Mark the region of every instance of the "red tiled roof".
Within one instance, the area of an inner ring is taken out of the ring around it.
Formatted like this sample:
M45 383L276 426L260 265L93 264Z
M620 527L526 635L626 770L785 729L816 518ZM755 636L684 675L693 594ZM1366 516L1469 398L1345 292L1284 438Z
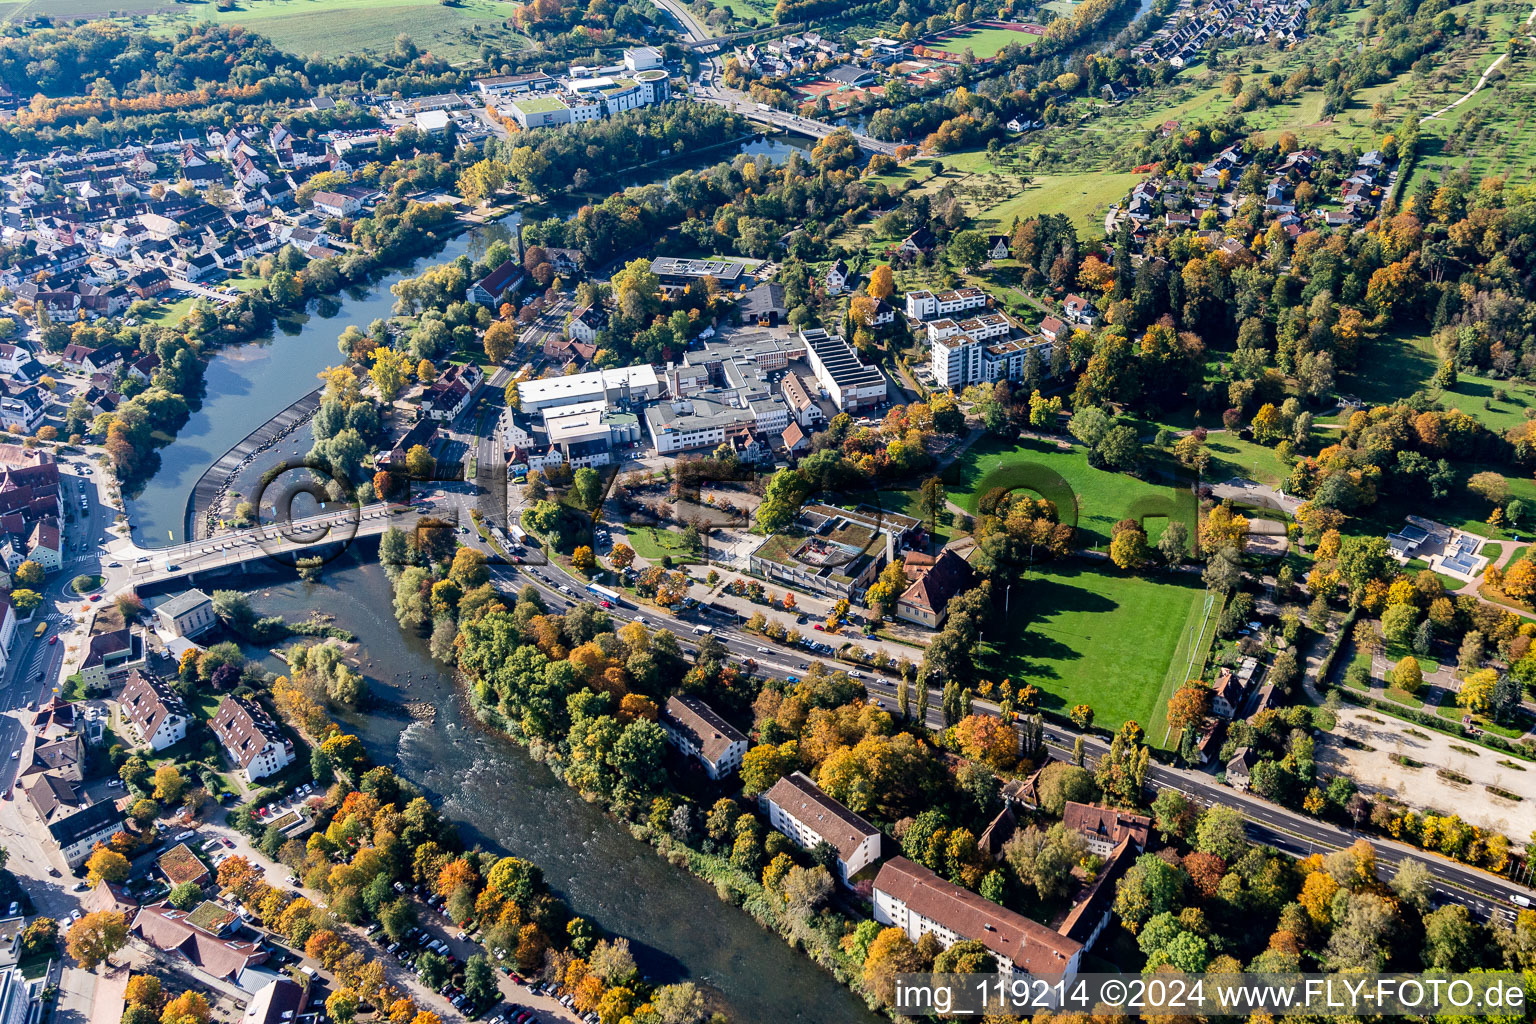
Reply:
M1081 943L1060 934L1043 925L941 878L930 870L898 855L881 866L874 884L875 890L892 896L923 917L939 924L966 940L979 940L990 950L1031 974L1044 975L1063 973L1071 959L1082 951Z

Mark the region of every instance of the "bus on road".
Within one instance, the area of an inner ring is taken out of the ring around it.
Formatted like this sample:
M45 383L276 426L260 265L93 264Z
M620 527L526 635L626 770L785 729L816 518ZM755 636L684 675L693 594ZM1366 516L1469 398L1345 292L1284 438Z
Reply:
M589 584L586 588L588 592L602 601L606 605L619 606L622 602L621 595L614 591L596 584Z

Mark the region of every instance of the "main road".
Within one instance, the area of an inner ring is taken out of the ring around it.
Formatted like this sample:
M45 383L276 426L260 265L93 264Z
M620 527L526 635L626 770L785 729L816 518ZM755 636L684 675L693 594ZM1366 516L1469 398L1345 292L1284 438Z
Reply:
M700 81L693 86L692 95L697 99L724 107L744 116L755 122L819 139L824 138L844 128L823 121L803 117L754 102L743 93L726 87L720 82L724 64L718 56L703 56ZM687 9L675 0L652 0L674 18L690 42L696 45L710 42L709 33ZM894 155L898 144L877 139L853 132L854 141L867 152Z
M1207 773L1153 763L1145 780L1148 790L1175 789L1204 806L1224 804L1242 812L1251 838L1297 857L1343 849L1364 838L1375 848L1378 864L1391 871L1405 860L1419 861L1431 874L1439 902L1462 904L1485 919L1512 919L1522 901L1536 901L1536 893L1505 878L1391 840L1322 822L1221 784ZM711 624L711 633L729 654L744 661L753 661L759 671L782 679L803 673L813 658L775 644L772 640ZM554 611L588 598L585 581L571 575L555 563L536 565L500 565L493 568L493 579L504 589L532 583ZM649 606L632 616L673 633L687 646L697 648L696 624ZM870 696L883 706L895 708L897 682L863 669L857 674ZM1054 757L1070 760L1078 733L1053 725L1044 726L1044 740ZM1108 752L1108 744L1093 735L1084 736L1085 764L1091 767ZM936 731L944 729L939 692L931 691L926 726ZM980 712L997 714L996 707L979 701L973 707Z

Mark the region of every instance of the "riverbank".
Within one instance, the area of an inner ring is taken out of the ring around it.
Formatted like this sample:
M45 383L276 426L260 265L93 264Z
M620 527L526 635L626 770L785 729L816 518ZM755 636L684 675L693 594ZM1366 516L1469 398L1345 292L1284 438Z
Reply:
M840 948L845 922L856 925L835 910L801 920L788 913L783 900L767 891L757 875L737 867L730 859L687 844L671 832L671 823L652 820L640 822L625 820L610 808L605 812L618 824L623 825L634 839L648 844L670 867L689 872L694 878L713 887L719 900L748 914L761 928L783 940L793 952L802 953L873 1011L875 1005L863 986L862 965L849 961ZM461 672L453 675L462 698L481 727L502 740L523 748L531 759L544 765L552 775L590 802L591 795L579 792L566 778L555 751L505 730L494 709L478 701Z
M879 1019L828 972L817 968L718 894L713 885L675 867L604 810L585 801L523 747L480 725L452 679L430 657L425 639L400 631L391 610L391 589L368 544L359 549L327 565L322 583L306 584L285 572L251 594L260 613L302 618L311 607L324 607L337 625L355 633L365 653L359 669L369 676L371 692L381 706L429 706L437 709L432 721L347 712L341 718L344 728L360 737L374 763L390 763L460 827L468 843L523 857L540 865L556 894L606 932L627 936L643 973L660 982L691 980L710 990L734 1021L794 1021L800 1024L875 1024ZM287 669L260 646L246 651L278 673Z
M205 471L194 486L188 500L185 528L188 539L202 539L209 536L227 498L229 490L242 471L250 467L257 457L268 451L311 420L319 407L323 387L316 387L313 391L291 404L260 426Z

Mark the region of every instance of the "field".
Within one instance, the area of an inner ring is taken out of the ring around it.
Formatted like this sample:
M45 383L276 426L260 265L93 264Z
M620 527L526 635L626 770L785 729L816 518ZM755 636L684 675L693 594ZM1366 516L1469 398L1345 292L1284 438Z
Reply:
M1194 536L1197 510L1194 496L1188 489L1149 481L1088 466L1086 452L1079 445L1066 449L1028 439L1004 448L1003 443L987 437L973 446L945 471L944 480L950 500L974 515L980 495L994 488L1029 490L1056 503L1060 522L1076 525L1078 547L1107 548L1113 524L1123 518L1147 519L1145 525L1154 544L1169 518L1177 518Z
M874 179L894 187L910 180L917 182L919 193L932 194L952 185L974 220L967 226L982 232L1007 231L1016 217L1063 213L1069 215L1081 235L1100 235L1108 205L1121 199L1142 176L1129 173L1033 174L1006 163L995 162L982 150L946 154L941 157L916 160ZM869 238L869 242L892 242L900 240ZM864 232L874 235L866 225Z
M1145 576L1093 571L1080 559L1031 570L1025 581L1008 595L1010 610L1007 622L984 644L983 661L992 678L1032 682L1044 691L1042 707L1065 714L1079 702L1093 707L1096 725L1114 729L1128 719L1152 727L1166 703L1170 666L1192 621L1198 633L1205 593L1197 581L1167 576ZM1009 638L1003 650L993 646L998 637Z
M1346 107L1324 115L1322 89L1310 86L1286 102L1258 104L1242 111L1245 133L1274 138L1280 131L1293 131L1304 145L1365 150L1378 147L1411 110L1422 116L1419 160L1407 188L1411 194L1427 178L1436 182L1448 171L1466 166L1474 182L1491 173L1506 174L1511 184L1536 181L1536 59L1529 46L1509 55L1480 90L1477 81L1514 37L1524 38L1536 25L1525 21L1531 5L1474 0L1447 8L1468 26L1411 71L1356 93ZM1075 171L1128 169L1145 133L1171 121L1187 127L1233 113L1234 99L1223 87L1227 72L1236 70L1247 87L1269 74L1287 77L1305 67L1318 68L1378 41L1364 7L1334 17L1299 45L1279 52L1267 47L1246 47L1217 67L1195 62L1167 85L1148 88L1121 103L1110 105L1093 98L1074 100L1063 108L1068 120L1020 138L1009 155L1031 172L1058 174Z
M1361 371L1342 378L1339 390L1355 395L1367 404L1387 404L1418 390L1424 390L1447 409L1455 408L1477 419L1492 430L1501 433L1526 419L1528 409L1536 408L1536 387L1522 381L1504 380L1462 372L1453 388L1441 390L1433 387L1431 381L1439 366L1432 339L1422 335L1393 335L1374 340L1359 354L1358 365Z
M269 38L279 48L302 55L337 56L364 51L389 53L398 34L408 34L420 50L454 58L477 56L482 40L506 48L522 48L527 39L509 31L497 31L511 12L495 0L464 0L457 6L446 6L434 0L241 0L235 10L221 11L212 3L163 4L145 3L141 0L63 0L101 13L113 10L157 9L175 11L155 20L166 29L197 20L242 25ZM464 30L478 27L488 37L471 41ZM53 7L57 0L47 0L46 6Z
M923 40L920 44L928 49L946 52L959 58L967 48L980 60L991 60L1008 45L1016 43L1022 46L1034 46L1040 39L1039 35L1014 28L999 25L969 27L944 33L941 37Z

